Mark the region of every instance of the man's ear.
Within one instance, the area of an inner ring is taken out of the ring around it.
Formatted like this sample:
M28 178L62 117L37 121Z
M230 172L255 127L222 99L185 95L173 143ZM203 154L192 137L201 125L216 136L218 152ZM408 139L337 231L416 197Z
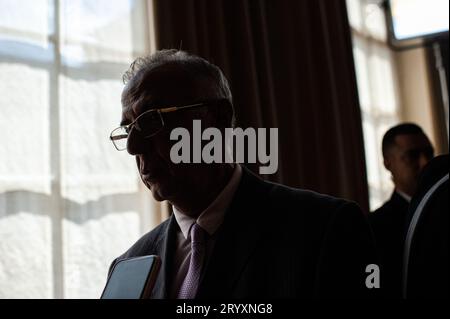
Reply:
M217 106L218 123L217 121L217 123L219 127L224 127L224 128L232 126L233 108L228 100L223 100L220 105Z
M232 108L229 104L229 101L225 104L217 105L209 108L207 116L208 120L211 125L212 126L220 129L223 128L229 127L231 126L232 114Z
M218 117L216 109L213 107L208 107L210 108L205 108L206 111L205 112L202 118L203 118L204 125L203 123L201 124L205 127L217 127L217 117Z

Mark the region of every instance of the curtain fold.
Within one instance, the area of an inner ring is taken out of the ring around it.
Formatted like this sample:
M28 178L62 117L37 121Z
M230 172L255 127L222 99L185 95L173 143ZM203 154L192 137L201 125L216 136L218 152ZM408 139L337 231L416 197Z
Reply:
M219 66L230 81L237 117L237 124L241 127L279 127L279 168L276 174L264 177L294 187L305 188L357 201L364 210L368 212L368 194L361 120L352 53L350 32L344 0L261 1L243 0L154 0L157 48L180 48L203 57ZM257 165L249 165L250 169L256 170Z

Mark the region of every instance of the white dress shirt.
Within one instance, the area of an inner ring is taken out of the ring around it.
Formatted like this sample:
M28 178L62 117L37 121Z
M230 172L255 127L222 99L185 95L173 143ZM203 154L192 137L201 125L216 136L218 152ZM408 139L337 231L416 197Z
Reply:
M174 205L173 210L175 218L179 227L179 230L176 235L176 249L173 262L173 278L169 293L170 298L176 298L182 283L187 274L189 267L191 251L191 241L189 232L192 225L196 222L209 234L208 238L206 242L206 265L211 255L216 239L216 233L223 221L227 210L239 185L242 175L242 169L239 164L235 164L234 170L228 183L211 204L201 213L197 219L191 217L181 212Z

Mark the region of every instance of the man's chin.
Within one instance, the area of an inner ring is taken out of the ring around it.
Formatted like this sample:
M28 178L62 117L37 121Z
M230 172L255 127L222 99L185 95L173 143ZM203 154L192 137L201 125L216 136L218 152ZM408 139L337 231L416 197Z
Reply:
M170 200L173 196L171 196L171 192L157 184L154 184L149 187L149 185L146 186L150 189L150 190L152 193L154 199L159 202L166 200Z
M166 199L159 195L161 194L153 192L152 192L152 193L154 200L158 201L156 202L161 202L165 200Z

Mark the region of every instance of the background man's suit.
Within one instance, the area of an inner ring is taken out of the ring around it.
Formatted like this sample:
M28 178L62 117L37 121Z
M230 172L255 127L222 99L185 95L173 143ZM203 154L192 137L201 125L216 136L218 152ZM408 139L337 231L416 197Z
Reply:
M407 224L406 226L409 203L400 195L394 191L390 199L379 208L369 215L369 219L374 233L379 256L380 256L381 280L381 284L384 295L388 298L401 298L401 292L403 256L403 251Z
M196 298L245 298L249 297L286 298L303 298L324 297L337 298L354 297L359 298L373 295L375 290L366 288L365 281L368 275L365 271L367 265L376 262L373 239L366 218L356 204L339 199L263 181L244 168L241 182L220 228L212 256L203 273ZM167 298L172 275L176 270L171 267L178 225L173 215L169 219L141 238L125 253L114 261L137 256L155 254L162 258L162 267L153 292L152 298Z

